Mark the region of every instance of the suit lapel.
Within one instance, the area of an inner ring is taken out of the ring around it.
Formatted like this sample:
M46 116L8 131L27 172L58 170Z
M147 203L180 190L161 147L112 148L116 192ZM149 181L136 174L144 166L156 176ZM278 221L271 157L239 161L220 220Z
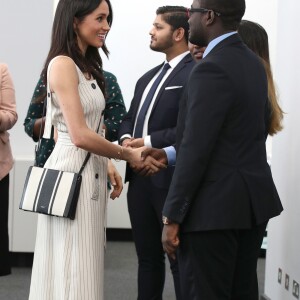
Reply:
M155 102L152 109L150 117L151 119L151 116L157 106L157 105L160 100L162 95L165 90L165 89L173 78L185 67L186 63L190 62L192 59L191 55L189 54L188 54L181 60L170 74L166 80L165 80L160 89L155 100Z

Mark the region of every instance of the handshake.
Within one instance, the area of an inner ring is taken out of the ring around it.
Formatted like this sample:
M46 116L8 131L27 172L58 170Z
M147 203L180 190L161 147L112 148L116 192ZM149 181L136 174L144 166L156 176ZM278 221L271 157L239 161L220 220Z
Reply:
M131 159L128 161L131 168L138 174L142 176L151 176L155 174L161 170L167 168L168 161L166 153L163 149L152 148L144 146L144 138L129 138L122 141L122 146L126 148L131 148L132 152Z

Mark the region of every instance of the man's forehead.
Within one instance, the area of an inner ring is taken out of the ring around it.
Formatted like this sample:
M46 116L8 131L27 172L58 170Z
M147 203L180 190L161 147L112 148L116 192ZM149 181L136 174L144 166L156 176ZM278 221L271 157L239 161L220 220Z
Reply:
M154 21L154 25L168 25L164 20L161 14L160 14L158 15L157 15Z
M191 7L195 7L200 4L198 2L197 0L193 0L191 4Z
M204 0L194 0L193 3L193 7L198 8L202 7L204 5L205 6Z

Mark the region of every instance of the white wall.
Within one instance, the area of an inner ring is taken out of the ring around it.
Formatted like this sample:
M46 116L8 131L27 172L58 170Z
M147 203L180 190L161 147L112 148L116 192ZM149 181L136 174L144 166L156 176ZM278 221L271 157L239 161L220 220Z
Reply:
M298 38L297 22L300 9L300 3L296 0L286 0L278 5L278 10L281 22L278 28L278 36L276 64L276 77L283 109L286 113L284 123L285 127L282 133L275 137L273 143L273 150L272 169L275 181L285 209L281 216L275 219L270 223L268 235L268 246L266 266L265 294L273 300L280 300L297 299L292 295L293 289L293 280L300 284L300 261L299 257L300 249L299 235L300 221L300 203L299 199L300 191L300 186L299 182L300 174L300 141L299 136L300 118L300 92L299 88L300 72L300 59L299 54L300 42ZM289 289L285 290L285 282L286 274L289 274ZM282 268L282 280L281 285L278 281L278 269Z
M1 39L0 60L8 63L16 87L17 103L17 108L19 115L19 121L11 131L11 137L13 153L16 158L22 156L33 156L34 144L24 132L23 123L34 88L49 48L53 9L56 5L57 0L35 0L19 1L17 6L13 1L1 1L0 14L0 35ZM151 51L149 47L150 41L149 31L151 29L157 7L164 5L181 5L191 7L192 0L154 0L150 1L132 0L112 0L114 15L113 25L107 39L107 43L111 53L109 61L104 58L104 68L114 73L117 77L123 93L127 107L129 107L136 81L143 73L164 60L164 55ZM246 0L247 7L245 19L258 22L265 27L268 32L270 41L270 48L273 65L275 67L276 46L277 0ZM289 43L284 44L277 42L281 45L289 45ZM117 206L117 201L113 204Z
M149 32L156 15L155 12L159 6L168 5L180 5L190 7L193 1L189 0L154 0L150 1L130 0L126 1L118 0L112 1L114 15L114 19L112 27L107 39L107 44L111 53L109 60L104 59L104 68L114 73L117 77L123 93L128 109L130 104L134 90L134 86L138 78L150 69L164 60L164 55L153 51L149 48L150 42L150 37ZM254 21L258 22L265 27L269 34L271 46L271 54L273 59L273 52L276 39L276 1L272 0L266 0L262 1L256 0L246 0L247 8L245 18Z
M11 131L11 140L14 157L27 155L33 156L34 144L24 132L23 123L33 91L49 49L49 45L53 12L53 7L56 7L57 0L50 1L40 0L29 0L27 1L20 1L17 6L13 1L1 1L0 20L0 35L1 39L0 56L0 61L8 63L16 87L17 109L19 116L19 121ZM168 5L181 5L191 7L192 0L154 0L150 1L132 0L112 0L114 15L113 25L107 39L107 43L111 54L108 61L102 54L105 69L114 73L117 77L122 90L127 107L129 107L137 79L146 71L163 61L164 55L154 52L149 48L150 40L149 32L155 17L155 11L159 6ZM271 44L275 43L276 6L273 0L247 0L247 10L245 18L260 22L269 32ZM270 47L272 55L274 47Z
M153 0L149 1L133 0L124 1L120 0L112 0L114 18L112 27L107 38L107 45L110 52L110 56L108 61L103 54L104 62L104 69L112 72L117 76L124 98L127 108L129 108L132 98L136 81L147 71L163 61L165 57L162 53L154 52L149 48L150 42L150 38L149 31L151 30L153 22L156 16L156 9L161 6L166 5L174 5L191 6L191 0Z
M270 222L269 230L266 275L266 295L275 300L292 299L291 286L293 279L300 282L300 263L299 256L300 251L298 230L299 226L300 205L298 199L300 190L299 179L299 160L300 144L297 130L300 125L299 117L300 113L299 99L300 93L297 85L299 81L300 59L298 53L300 47L296 23L300 6L298 0L287 0L278 5L278 0L246 0L247 7L245 19L255 21L263 25L269 34L271 59L284 110L287 112L284 131L274 139L272 169L277 186L285 208L284 214ZM8 63L16 88L19 121L11 132L11 137L14 156L32 155L34 145L24 132L22 124L37 80L49 47L53 2L42 0L31 0L14 2L2 0L0 12L0 35L1 39L0 56L0 61ZM135 83L143 73L163 60L164 56L149 49L150 38L148 34L155 16L155 11L158 6L167 5L178 5L191 6L192 0L154 0L150 1L132 0L112 0L114 12L114 21L111 31L108 36L107 43L111 53L109 60L104 59L104 66L106 70L111 71L117 76L124 95L125 101L128 108L132 97ZM283 270L283 282L286 273L290 275L290 285L289 292L285 290L283 284L277 282L278 267ZM277 7L279 9L281 24L277 27Z
M16 5L9 1L2 1L0 13L0 35L1 39L0 60L8 63L16 87L17 109L19 116L19 121L11 131L11 140L14 157L17 159L27 157L33 158L34 143L24 132L23 123L33 91L43 65L45 58L48 53L53 13L58 1L27 0L29 1L22 1ZM114 20L112 28L108 36L107 43L111 53L109 61L104 56L104 69L111 71L117 75L128 108L130 104L136 81L143 73L164 60L164 54L154 52L149 48L150 40L149 32L156 15L156 10L159 6L168 5L182 5L188 7L192 4L192 0L154 0L150 1L130 0L126 1L112 0L114 15ZM265 0L262 4L257 0L248 0L246 18L260 22L269 30L270 39L274 41L275 15L276 10L268 10L272 0ZM116 202L109 202L117 210L120 203ZM126 205L121 200L122 211L126 210Z
M278 0L266 0L262 1L256 0L246 0L246 11L244 19L250 20L258 23L264 27L267 32L269 37L270 51L271 60L274 66L276 55L276 47L277 37L276 33L277 31L277 12Z
M7 1L1 0L0 17L0 36L1 40L0 53L0 61L8 64L15 86L16 92L17 108L19 119L17 123L11 131L11 142L14 156L27 155L33 156L33 143L25 133L23 128L23 124L31 98L49 48L50 34L52 21L53 5L52 1L39 0L13 1Z

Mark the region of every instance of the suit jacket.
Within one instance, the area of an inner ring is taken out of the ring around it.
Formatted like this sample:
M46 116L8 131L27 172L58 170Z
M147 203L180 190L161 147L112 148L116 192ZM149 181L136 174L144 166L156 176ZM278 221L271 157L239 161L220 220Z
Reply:
M179 104L183 89L189 74L195 64L190 54L187 54L177 65L172 71L162 85L156 98L151 112L148 124L148 133L151 137L152 146L156 148L161 148L175 144L176 136L176 128ZM138 80L136 85L133 99L130 108L119 129L119 138L125 134L129 134L133 135L133 130L140 102L145 89L151 80L160 69L162 64L147 72ZM174 169L173 167L170 167L151 177L155 185L162 188L168 188L169 186ZM127 166L125 181L129 181L131 179L133 171ZM181 88L165 89L169 87L177 87L181 85Z
M180 224L182 232L207 230L251 228L255 223L260 224L277 215L282 211L282 206L272 178L270 168L267 162L265 144L268 120L268 99L267 80L264 68L257 56L243 44L240 37L236 34L227 38L214 47L210 53L194 67L187 83L187 97L180 113L178 123L176 168L163 211L163 215Z
M0 63L0 180L8 174L13 165L13 159L9 139L9 133L6 131L13 127L17 120L15 96L14 86L7 67L5 64Z

